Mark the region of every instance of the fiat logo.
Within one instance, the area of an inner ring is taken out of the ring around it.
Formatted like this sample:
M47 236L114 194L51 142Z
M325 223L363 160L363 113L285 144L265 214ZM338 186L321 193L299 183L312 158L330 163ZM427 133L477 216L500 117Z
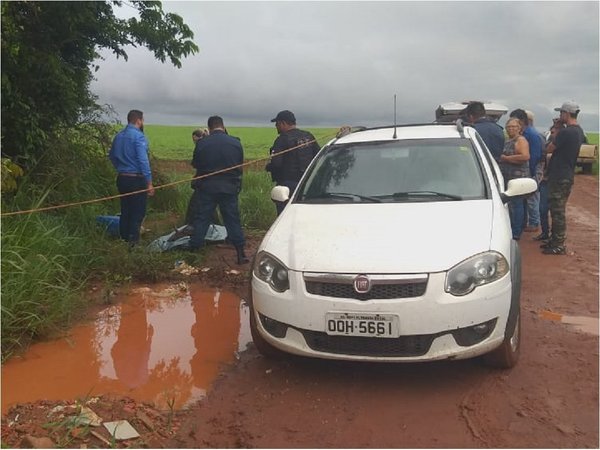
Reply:
M357 293L362 294L369 292L371 285L369 278L365 275L359 275L354 278L353 284L354 288Z

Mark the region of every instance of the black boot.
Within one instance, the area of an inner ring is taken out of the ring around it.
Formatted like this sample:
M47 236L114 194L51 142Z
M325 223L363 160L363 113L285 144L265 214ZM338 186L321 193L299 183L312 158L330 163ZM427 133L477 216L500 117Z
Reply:
M249 262L249 260L245 254L244 247L242 246L236 246L237 258L237 264L240 265L245 264Z

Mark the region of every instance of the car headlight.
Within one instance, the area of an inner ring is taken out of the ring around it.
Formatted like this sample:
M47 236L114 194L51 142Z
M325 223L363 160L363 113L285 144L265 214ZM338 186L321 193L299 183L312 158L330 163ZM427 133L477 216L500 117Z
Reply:
M456 296L462 296L471 292L478 286L490 283L501 278L509 272L509 266L507 261L500 253L494 252L488 252L476 255L465 260L455 266L447 272L445 286L445 291Z
M255 276L261 280L267 283L275 290L279 292L285 292L289 287L288 270L286 266L273 256L265 252L260 252L256 258L253 270Z

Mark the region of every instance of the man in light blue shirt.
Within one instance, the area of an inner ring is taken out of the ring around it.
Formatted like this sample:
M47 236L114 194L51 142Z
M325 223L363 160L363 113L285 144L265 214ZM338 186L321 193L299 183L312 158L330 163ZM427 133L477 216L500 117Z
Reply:
M148 143L143 133L144 120L142 111L132 109L127 115L128 125L115 136L109 153L109 157L118 174L117 179L117 187L120 194L125 194L138 191L146 191L120 198L121 208L121 214L119 222L120 237L131 245L135 245L139 241L141 225L145 216L147 199L148 195L154 195L151 171L148 156Z

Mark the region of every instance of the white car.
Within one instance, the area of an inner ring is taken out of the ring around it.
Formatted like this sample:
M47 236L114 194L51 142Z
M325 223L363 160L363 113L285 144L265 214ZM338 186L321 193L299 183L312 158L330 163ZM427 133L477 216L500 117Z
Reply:
M254 343L260 352L270 357L284 352L318 358L371 361L407 362L470 358L483 354L491 365L512 368L519 356L521 258L518 245L512 238L507 200L536 191L535 181L530 178L511 180L506 188L501 172L475 129L458 124L434 124L376 128L354 132L326 144L312 162L292 196L283 185L272 189L273 200L290 201L264 237L253 263L250 324Z

